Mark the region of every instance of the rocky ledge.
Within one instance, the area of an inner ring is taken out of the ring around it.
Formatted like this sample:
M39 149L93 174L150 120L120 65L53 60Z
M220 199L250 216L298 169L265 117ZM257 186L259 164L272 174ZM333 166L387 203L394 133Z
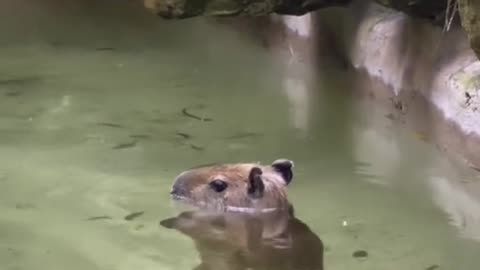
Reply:
M200 16L236 16L243 15L256 16L272 14L273 13L283 15L303 15L324 8L339 6L345 6L355 1L351 0L144 0L144 5L155 14L167 19L185 19ZM387 7L401 11L407 14L428 20L437 25L443 24L447 28L454 18L459 14L461 18L463 27L468 34L471 45L479 58L480 56L480 2L472 0L374 0L372 1Z

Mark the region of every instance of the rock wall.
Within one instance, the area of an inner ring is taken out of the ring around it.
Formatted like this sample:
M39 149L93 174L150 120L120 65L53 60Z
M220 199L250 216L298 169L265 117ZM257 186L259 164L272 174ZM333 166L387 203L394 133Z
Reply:
M143 0L145 7L158 16L168 19L184 19L199 16L237 16L241 15L256 16L261 16L268 15L273 13L283 15L303 15L324 8L339 6L346 6L356 1L352 0ZM438 26L442 26L448 29L453 20L459 13L462 20L462 24L469 36L472 47L480 58L480 2L471 0L372 0L367 2L373 2L415 17L426 19L431 23Z
M472 0L458 0L459 10L461 18L462 24L469 37L471 46L476 53L480 59L480 2Z
M372 1L352 0L206 0L199 1L187 0L144 0L144 4L156 14L165 18L178 19L209 15L221 15L222 18L240 15L255 15L255 17L241 16L247 31L264 31L260 35L263 43L271 47L280 47L295 59L305 61L325 61L325 58L336 59L331 64L351 66L383 82L391 88L390 95L385 102L394 101L396 107L401 107L403 112L415 111L413 96L427 100L429 105L448 122L449 129L433 123L431 128L443 131L430 133L439 135L439 145L447 151L456 153L477 168L480 168L480 65L477 56L480 49L480 2L471 0L376 0ZM241 19L231 20L236 26Z
M389 118L406 126L406 131L435 145L451 159L447 162L434 158L426 160L425 167L432 167L432 176L426 176L427 190L432 193L434 202L449 218L449 223L458 230L460 236L480 241L480 182L478 181L480 164L480 63L470 45L470 40L474 40L471 33L466 33L458 23L453 23L448 31L444 30L443 24L439 25L376 5L365 4L358 1L347 8L315 12L301 17L275 16L275 20L281 20L288 31L287 42L302 40L306 44L316 43L314 48L322 48L326 51L331 51L332 36L337 39L332 44L340 44L347 60L358 73L368 74L370 78L356 79L350 83L355 86L353 90L366 91L360 96L377 100L380 107L370 108L371 112L366 114L364 124L373 128L359 129L360 135L355 137L363 142L355 144L355 155L361 160L375 159L372 163L377 165L376 171L388 173L397 169L401 152L415 155L415 151L406 150L396 141L387 138L399 136L398 130L384 124L385 113L382 108L387 108ZM292 48L295 55L312 53L303 51L305 46L297 45ZM402 183L375 182L383 186L400 185ZM325 40L317 38L326 32L329 38ZM472 170L457 170L469 166ZM337 33L336 37L327 33ZM384 150L375 152L375 148Z
M164 18L173 19L183 19L198 16L214 15L219 16L229 16L248 15L252 16L265 15L273 13L288 15L302 15L315 10L330 6L345 5L352 1L350 0L144 0L144 5L154 13Z
M335 55L357 70L363 72L389 86L389 93L373 93L382 101L400 109L403 116L412 115L411 127L423 133L427 133L434 137L440 148L456 156L473 167L480 169L480 62L471 48L468 36L456 20L447 32L442 25L434 25L431 21L398 12L377 4L369 4L362 1L355 1L345 8L334 8L318 11L300 16L285 16L271 15L272 21L280 21L287 30L285 37L285 49L297 57L305 55L302 59L309 59ZM429 118L430 124L415 120L422 114Z
M303 15L324 8L339 6L346 6L356 1L352 0L143 0L145 7L158 16L168 19L184 19L199 16L237 16L241 15L258 16L268 15L273 13L283 15ZM468 34L472 47L480 58L480 2L471 0L373 0L368 2L375 2L386 7L399 11L412 16L429 20L432 24L448 28L452 21L460 15L462 21L462 25Z

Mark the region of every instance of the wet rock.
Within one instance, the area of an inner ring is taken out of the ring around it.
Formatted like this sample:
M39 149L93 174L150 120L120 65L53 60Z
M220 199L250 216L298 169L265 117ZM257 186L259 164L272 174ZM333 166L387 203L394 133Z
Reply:
M336 6L344 6L352 2L352 0L144 0L144 6L159 16L168 19L184 19L194 17L207 15L224 16L251 15L264 15L274 13L285 15L303 15L309 12L324 8ZM411 15L429 19L438 22L443 22L445 16L445 12L448 0L375 0L377 3L393 9L401 11Z
M225 16L248 15L264 15L272 13L287 15L300 15L322 8L333 6L345 5L351 2L351 0L232 0L228 1L222 0L144 0L144 6L160 17L168 19L184 19L193 17L206 15Z
M429 19L438 22L443 22L446 8L448 0L374 0L379 4L405 13L410 15Z
M479 95L480 83L480 63L472 63L471 65L464 67L451 75L450 80L450 84L453 89L452 94L453 100L461 111L473 115L477 114L478 107L480 107L480 99Z
M470 41L470 46L475 52L478 58L480 55L480 1L464 0L458 0L458 4L459 12L461 20L461 23L467 34Z
M282 3L275 8L274 12L278 14L287 15L302 15L309 12L323 8L335 6L343 6L349 4L353 0L306 0L302 1L294 0L285 0L283 1L278 1Z
M352 256L355 258L364 258L368 257L368 252L364 250L358 250L354 252L353 252Z

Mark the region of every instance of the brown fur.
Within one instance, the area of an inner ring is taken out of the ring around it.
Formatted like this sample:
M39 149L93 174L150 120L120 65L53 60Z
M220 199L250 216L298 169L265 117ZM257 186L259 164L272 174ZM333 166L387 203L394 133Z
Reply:
M174 198L183 200L204 208L226 211L239 208L263 210L270 209L289 209L290 207L287 196L286 188L292 177L285 177L281 172L286 172L288 176L292 176L291 169L293 162L286 160L278 160L270 165L263 165L252 163L222 164L204 166L191 169L183 172L176 178L171 192ZM216 191L208 184L215 180L220 180L227 185L226 189L220 193ZM250 174L255 167L262 175L257 175L256 185L252 187L252 178ZM254 193L249 192L249 189L255 191Z

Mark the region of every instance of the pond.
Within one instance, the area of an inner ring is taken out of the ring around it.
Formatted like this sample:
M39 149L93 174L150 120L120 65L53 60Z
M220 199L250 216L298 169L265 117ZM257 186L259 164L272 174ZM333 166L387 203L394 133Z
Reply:
M479 204L466 194L459 182L469 183L479 179L467 169L453 162L434 146L422 140L388 117L384 108L367 99L360 99L350 94L355 87L351 72L331 67L317 70L313 80L308 65L285 61L238 33L204 19L168 22L147 16L144 10L131 3L114 7L107 1L51 1L41 3L34 1L3 1L0 5L0 152L0 270L47 269L193 269L202 263L192 238L160 225L160 221L179 215L179 210L168 195L175 175L190 167L215 162L270 162L281 157L295 161L294 181L289 186L289 198L295 208L295 214L323 244L324 269L442 269L473 270L480 264L478 236L480 231ZM219 252L216 261L225 261Z

